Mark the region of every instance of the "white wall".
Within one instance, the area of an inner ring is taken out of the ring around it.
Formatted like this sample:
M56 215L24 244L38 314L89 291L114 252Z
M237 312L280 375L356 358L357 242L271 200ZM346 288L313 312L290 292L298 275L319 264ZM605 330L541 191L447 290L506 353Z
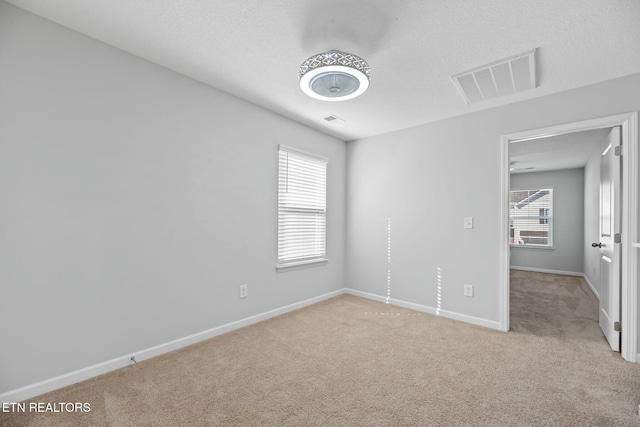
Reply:
M511 189L553 188L553 249L518 246L511 246L510 263L513 267L531 268L581 274L583 270L584 224L584 168L575 169L512 174L510 179Z
M557 94L431 123L416 127L348 143L347 206L347 285L358 290L384 296L387 292L387 239L386 220L392 218L391 297L436 308L437 272L441 268L441 309L488 322L499 322L500 304L500 216L502 207L501 178L501 135L633 111L640 110L640 73L630 76ZM464 283L475 285L475 298L463 297ZM475 228L470 230L463 228L463 217L475 217Z
M346 144L214 89L25 12L0 1L0 326L0 394L243 318L343 288ZM276 274L277 146L282 143L328 157L328 265ZM249 298L238 299L238 286L249 284Z

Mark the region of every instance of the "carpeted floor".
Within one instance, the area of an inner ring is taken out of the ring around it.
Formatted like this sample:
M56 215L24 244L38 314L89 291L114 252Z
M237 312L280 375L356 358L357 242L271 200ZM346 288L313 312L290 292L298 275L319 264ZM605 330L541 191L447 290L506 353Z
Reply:
M0 414L0 425L195 426L625 426L640 426L637 412L640 401L640 365L627 362L610 350L597 325L597 301L581 278L513 271L511 281L511 332L504 333L346 295L230 333L196 345L32 399L36 402L90 402L91 412L73 414Z

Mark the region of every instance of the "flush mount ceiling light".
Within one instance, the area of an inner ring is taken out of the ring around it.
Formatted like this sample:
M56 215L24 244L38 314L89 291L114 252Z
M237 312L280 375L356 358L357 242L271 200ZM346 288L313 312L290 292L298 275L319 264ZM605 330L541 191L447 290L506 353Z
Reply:
M299 72L299 81L301 89L308 95L314 98L327 101L341 101L355 98L365 92L369 86L370 78L370 69L368 63L363 59L353 54L334 50L314 55L302 63Z

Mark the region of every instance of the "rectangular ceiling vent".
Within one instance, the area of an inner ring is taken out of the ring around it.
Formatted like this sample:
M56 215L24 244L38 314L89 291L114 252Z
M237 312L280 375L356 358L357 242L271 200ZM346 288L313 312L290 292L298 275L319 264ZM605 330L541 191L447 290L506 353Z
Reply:
M461 73L452 76L452 80L461 93L467 104L474 103L496 97L536 88L536 64L535 55L536 49L507 58Z
M330 115L323 118L326 121L333 124L340 124L345 123L345 120L335 115Z

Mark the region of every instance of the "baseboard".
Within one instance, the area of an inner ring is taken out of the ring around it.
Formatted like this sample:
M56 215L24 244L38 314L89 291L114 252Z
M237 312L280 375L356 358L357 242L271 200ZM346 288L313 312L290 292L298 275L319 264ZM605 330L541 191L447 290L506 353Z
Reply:
M585 274L581 272L575 272L558 270L544 269L531 267L511 266L510 265L510 269L516 270L537 272L554 274L583 277L583 278L598 300L600 300L599 294L593 285Z
M410 309L463 322L492 329L501 330L499 322L462 314L445 310L439 310L439 313L435 308L428 306L391 298L389 298L388 303L392 305ZM386 297L349 288L345 288L345 293L356 296L372 300L387 303L387 298Z
M599 292L598 292L590 281L586 274L582 274L582 276L585 281L597 299L600 300L600 297Z
M268 319L309 306L345 293L344 289L335 291L272 310L223 325L201 332L116 358L49 379L0 394L0 402L20 402L60 388L68 386L130 365L132 356L139 362L203 341Z
M20 402L60 388L64 387L119 369L123 368L132 364L131 358L135 357L136 362L140 362L247 326L318 303L345 293L381 302L387 302L386 297L348 288L344 288L325 294L219 326L214 328L116 358L49 379L0 394L0 402ZM392 298L388 302L393 305L447 318L492 329L500 330L500 323L484 319L444 310L437 312L436 308Z
M536 272L555 274L562 275L576 276L583 277L584 274L581 272L575 272L559 270L546 269L531 267L514 266L510 266L510 269L517 270Z

